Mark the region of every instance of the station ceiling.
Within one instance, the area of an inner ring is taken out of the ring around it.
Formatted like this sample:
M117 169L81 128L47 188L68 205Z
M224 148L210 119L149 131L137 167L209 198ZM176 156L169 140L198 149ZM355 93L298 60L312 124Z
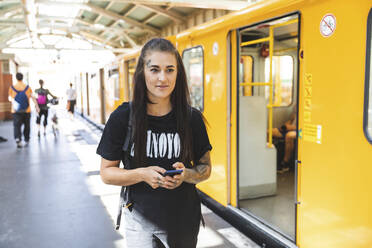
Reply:
M109 49L117 53L124 53L143 44L149 37L162 36L162 31L169 25L185 24L192 14L203 9L213 9L234 11L245 7L258 0L135 0L117 0L113 1L87 0L4 0L0 2L0 49L9 48L32 49L58 49L81 48L85 47L84 42L91 45L90 49Z

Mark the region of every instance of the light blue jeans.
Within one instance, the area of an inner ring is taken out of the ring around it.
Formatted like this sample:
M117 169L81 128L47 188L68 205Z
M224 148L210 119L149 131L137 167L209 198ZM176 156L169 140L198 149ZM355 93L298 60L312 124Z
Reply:
M179 235L169 237L168 233L152 223L146 219L133 208L131 212L126 208L124 210L124 217L125 237L128 248L195 248L197 244L197 234L187 233L183 233Z
M167 232L160 230L153 224L144 218L133 209L131 213L126 207L124 210L124 215L125 237L128 248L170 248L167 243Z

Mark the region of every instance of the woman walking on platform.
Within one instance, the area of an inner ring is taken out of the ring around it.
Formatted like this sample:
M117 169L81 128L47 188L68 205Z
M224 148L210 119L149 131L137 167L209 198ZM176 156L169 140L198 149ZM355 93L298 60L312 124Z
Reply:
M40 79L39 82L40 88L36 89L35 92L37 96L37 102L39 106L40 110L40 111L36 120L36 121L38 128L38 137L40 138L41 127L40 126L42 116L44 116L43 124L44 128L44 132L43 133L45 137L46 133L46 128L48 120L48 108L49 110L48 103L48 95L49 95L54 99L56 99L56 96L55 96L47 89L43 87L44 85L44 81Z
M199 197L196 190L196 184L209 178L211 171L210 153L211 147L202 115L199 111L189 105L189 93L185 71L181 57L173 45L167 39L155 38L146 43L141 52L134 76L134 95L132 104L124 103L112 113L105 127L97 152L102 156L101 165L101 176L103 181L108 184L124 186L130 186L130 195L132 206L124 209L125 221L125 232L128 247L150 247L189 248L196 247L201 217L201 209ZM129 113L132 113L133 140L130 144L130 169L119 169L120 160L124 160L123 146L126 137ZM170 176L163 174L168 170L183 170L179 175Z

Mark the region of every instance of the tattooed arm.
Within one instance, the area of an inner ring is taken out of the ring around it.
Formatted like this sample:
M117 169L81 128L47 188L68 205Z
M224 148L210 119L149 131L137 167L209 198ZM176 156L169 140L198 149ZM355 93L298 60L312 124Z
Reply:
M173 166L175 169L179 169L183 170L182 174L173 176L174 177L168 176L165 177L165 182L160 186L169 189L174 189L181 185L183 181L184 182L195 184L196 184L205 180L209 178L211 172L210 151L207 151L193 168L185 168L184 164L180 162L176 162Z
M196 184L205 180L208 179L211 173L210 151L207 151L202 157L199 161L194 167L190 169L186 169L185 174L184 181L190 183Z

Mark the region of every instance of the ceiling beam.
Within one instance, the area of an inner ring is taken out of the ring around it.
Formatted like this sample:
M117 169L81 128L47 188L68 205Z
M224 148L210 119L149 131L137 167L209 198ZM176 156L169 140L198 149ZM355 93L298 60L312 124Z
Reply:
M20 4L17 4L15 5L5 9L0 10L0 17L4 16L5 15L10 12L11 12L15 11L14 12L19 10L23 8L22 7Z
M142 4L149 5L157 5L177 7L201 8L204 9L214 9L235 10L239 10L246 7L251 4L258 0L237 0L233 1L229 0L220 0L216 1L206 0L113 0L111 1L122 3ZM58 3L65 4L75 4L77 3L70 0L64 1ZM38 3L54 3L50 0L37 0ZM94 1L107 2L107 0L96 0ZM12 2L16 2L18 1L12 0L8 0Z
M20 24L25 24L25 22L24 18L20 19L21 18L15 18L11 19L0 19L0 25L5 25Z
M5 48L12 44L17 42L26 38L29 38L27 37L28 33L27 30L22 30L24 31L19 31L11 36L7 37L1 41L0 46L0 48ZM13 41L9 44L6 44L9 42L7 41Z
M37 33L37 27L36 12L36 8L35 1L33 0L22 0L24 13L25 23L31 39L33 45L34 47L38 40Z
M76 38L89 42L91 45L96 46L98 45L92 41L98 42L98 44L100 47L104 48L105 46L104 44L96 40L99 38L96 39L92 37L87 38L87 37L80 33L82 32L81 30L77 31L73 30L70 30L69 27L56 27L58 28L54 28L54 30L58 30L64 32L66 37L71 38L71 36L75 38ZM48 34L51 35L55 35L53 34ZM94 34L89 34L92 35L94 36ZM44 35L46 35L45 33ZM106 47L105 49L107 49ZM83 32L84 34L84 31Z
M187 20L186 18L174 12L168 11L160 7L156 6L151 6L143 4L137 4L137 6L147 9L156 13L160 15L162 15L173 20L175 22L179 24L183 22L186 22Z
M49 6L52 5L58 7L58 6L65 7L67 5L73 7L74 7L85 10L89 10L89 8L83 3L81 3L73 1L57 1L59 2L48 0L35 0L35 4L37 5L44 4Z
M123 16L127 17L125 16L127 16L135 10L137 6L135 5L133 5ZM117 25L120 21L121 20L116 20L115 22L110 25L109 26L109 27L113 27ZM109 30L105 30L100 34L103 35Z
M98 51L109 50L115 53L128 53L133 51L133 49L125 48L115 48L111 49L96 47L89 49L84 49L78 48L80 49L66 48L60 49L51 47L45 48L39 48L21 47L9 47L10 49L15 50L43 50L47 51L54 50L59 50L78 51ZM0 44L0 49L3 49L8 47L1 47L1 45Z
M123 16L120 15L114 12L110 11L104 9L89 3L84 4L91 9L91 11L101 14L115 20L122 20L127 23L138 27L151 32L155 34L159 34L160 32L160 30L147 25L139 22L127 17Z
M42 15L38 15L35 17L39 20L44 20L57 21L55 20L60 21L68 21L75 20L75 18L73 17L56 16L54 16Z
M130 15L135 9L136 11L137 5L133 5L123 16L128 17L126 16ZM121 20L116 20L115 22L108 26L110 27L114 27L119 23L120 23ZM118 37L114 40L115 41L113 42L122 40L122 38L119 34ZM100 35L105 35L105 33L109 31L108 29L104 30ZM120 33L124 33L128 36L129 40L130 38L125 32L127 30L125 29L123 30L125 31ZM138 46L136 45L134 46L130 43L132 47ZM134 40L131 41L135 43L133 44L136 44L136 42L134 42ZM121 46L123 44L119 42ZM112 38L111 35L110 38ZM128 42L130 41L128 40L127 40Z
M148 23L152 21L152 20L158 16L158 14L156 13L152 13L151 15L146 18L143 22L147 24Z
M138 46L138 44L130 37L129 36L127 33L123 32L120 34L119 33L119 37L120 35L124 36L124 37L131 46L133 48L137 48Z
M17 37L18 36L22 34L23 35L28 32L25 30L13 29L8 35L0 40L0 44L4 44L10 40Z
M246 1L240 0L240 1L218 0L220 1L200 0L115 0L118 2L123 2L132 3L134 2L138 4L157 5L163 5L175 7L187 7L192 8L213 9L236 10L239 10L248 6L254 0Z
M120 45L116 43L108 42L104 41L106 40L100 36L95 35L84 31L79 31L78 34L80 34L87 38L94 40L102 44L105 44L105 42L112 47L119 47Z
M127 9L127 11L124 15L124 16L128 16L129 15L135 10L136 10L137 6L135 3L128 11Z
M81 15L82 15L84 10L82 9L80 9L74 21L73 22L73 26L75 26L77 22L77 19L79 19Z
M88 29L102 31L104 32L100 33L100 36L103 36L104 33L109 31L114 32L123 32L123 31L127 32L131 32L137 30L136 28L124 28L114 27L114 25L106 26L102 25L96 25L85 20L83 20L79 18L80 19L76 19L76 21L88 27ZM78 28L83 27L81 26L77 26Z
M77 22L82 24L84 25L73 25L71 26L67 24L63 23L54 24L50 23L46 23L42 22L38 24L40 28L52 28L56 26L59 27L62 25L67 28L76 29L80 29L88 31L103 31L120 32L124 31L127 32L131 32L136 30L137 29L129 28L119 28L107 27L103 25L96 25L85 20L78 18L63 17L43 16L38 16L39 21L40 20L55 20L68 21L73 19ZM19 25L23 28L25 26L23 22L12 23L4 22L3 24L0 20L0 26L14 25L13 26Z
M44 24L40 25L40 28L50 28L54 30L59 30L64 32L67 34L65 35L67 38L68 33L74 34L84 38L84 36L79 33L83 33L85 36L89 36L90 40L95 40L103 45L104 38L101 37L87 32L84 30L91 31L88 29L71 27L67 25L59 25ZM17 30L17 35L19 32L21 37L23 35L29 32L25 29L18 29L14 29ZM5 43L10 40L17 37L13 37L16 35L12 35L12 37L8 37L0 41L1 43ZM61 34L56 34L50 33L52 34L39 33L39 35L55 35L59 36ZM118 46L118 44L116 43L109 43L110 46ZM16 40L12 43L19 41L20 40Z
M98 14L98 15L94 21L94 23L95 23L99 22L102 17L102 14ZM109 2L107 6L104 8L107 10L116 2L112 1L110 2Z

